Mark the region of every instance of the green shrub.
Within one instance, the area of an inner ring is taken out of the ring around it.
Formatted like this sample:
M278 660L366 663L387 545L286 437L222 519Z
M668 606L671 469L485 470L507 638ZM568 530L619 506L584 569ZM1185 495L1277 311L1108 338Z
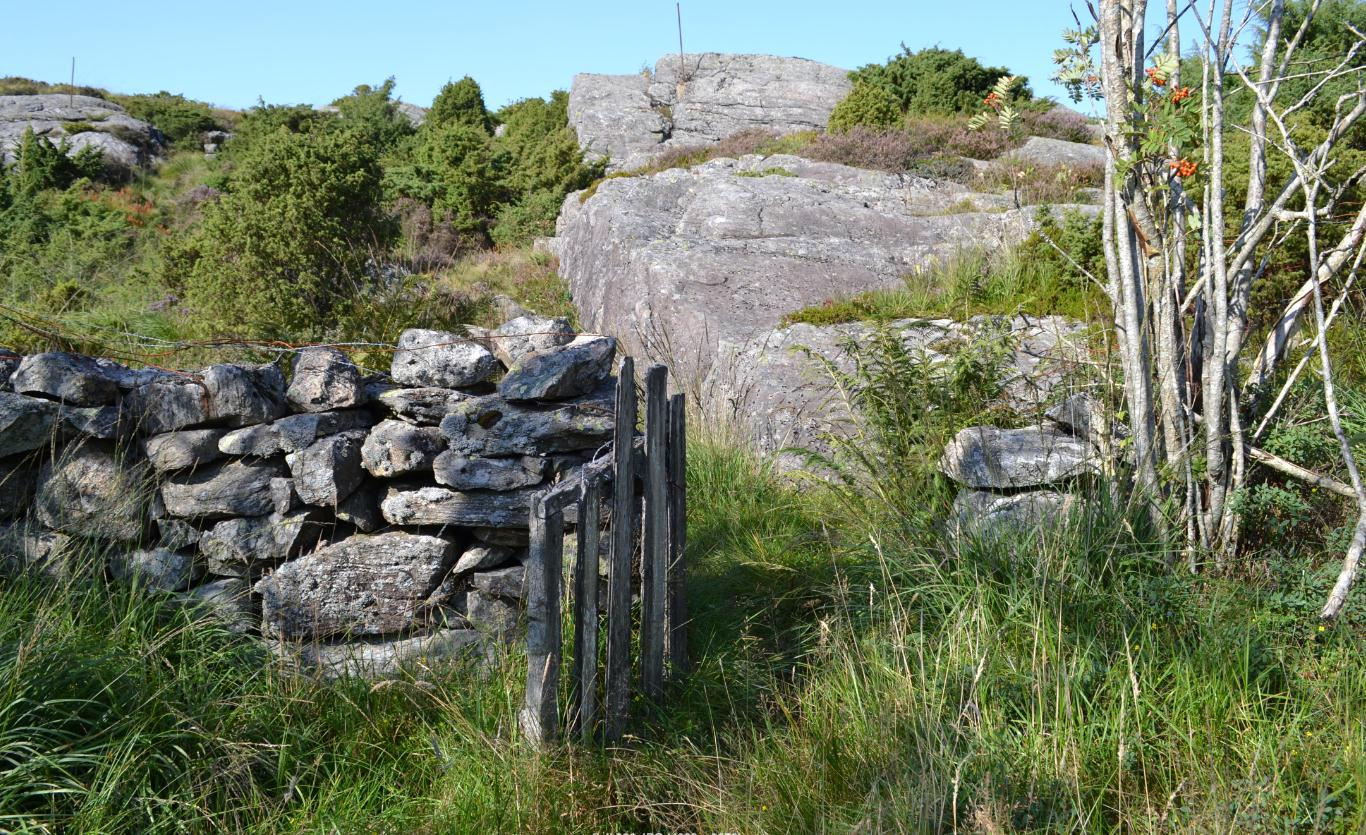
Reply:
M496 178L491 137L480 128L460 121L434 122L428 119L410 144L406 158L394 160L385 171L385 189L392 198L408 197L416 199L431 207L433 214L462 234L485 233L488 221L496 210L500 189Z
M456 82L449 82L440 90L428 112L424 125L438 128L453 124L461 124L479 129L488 135L492 133L493 123L484 101L481 88L473 78L466 76Z
M73 155L69 154L69 145L66 139L55 145L48 138L38 136L28 127L21 138L16 154L17 159L10 174L13 189L20 193L34 194L45 189L64 189L79 179L97 179L103 173L102 152L90 147L84 148Z
M554 234L556 221L564 199L563 194L557 191L542 190L531 193L515 203L506 204L499 212L491 233L494 243L501 247L526 244L538 237L548 237Z
M180 95L162 91L156 94L116 96L115 101L125 108L131 116L150 123L163 133L177 147L192 148L200 145L200 134L220 127L207 104L187 99Z
M513 199L525 201L538 192L549 191L558 192L560 196L585 187L602 174L604 163L586 164L575 133L567 122L567 93L555 90L549 101L539 98L524 99L501 109L494 116L504 129L494 143L505 190Z
M984 66L974 58L968 57L960 50L947 50L935 47L913 52L903 44L902 53L883 64L870 64L852 72L850 77L855 83L881 87L891 93L899 103L901 112L914 114L971 112L977 108L999 78L1013 74L1008 68ZM1033 98L1026 79L1021 79L1017 96L1022 100Z
M828 128L831 132L842 133L857 125L876 129L896 127L902 121L903 115L900 102L895 94L886 86L861 81L856 83L848 95L834 108L829 119Z
M346 127L360 133L378 149L385 151L393 148L406 137L416 132L409 121L397 109L397 102L391 98L396 79L390 77L376 89L364 84L355 87L352 93L332 102L339 112Z
M294 337L323 331L331 312L364 287L366 261L386 251L394 233L381 214L381 171L373 147L356 133L345 131L316 131L293 133L283 127L258 138L239 153L226 195L207 206L201 223L171 246L167 259L168 285L181 288L202 329L215 333L235 333L255 337Z

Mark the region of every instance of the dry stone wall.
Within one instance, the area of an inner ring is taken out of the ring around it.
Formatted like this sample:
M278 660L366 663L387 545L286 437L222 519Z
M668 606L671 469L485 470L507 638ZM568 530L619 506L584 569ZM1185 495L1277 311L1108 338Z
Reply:
M222 364L189 373L129 368L112 361L66 353L0 354L0 563L6 571L66 576L95 565L112 580L140 583L212 612L234 631L255 632L330 674L388 675L403 664L429 661L515 634L527 558L527 523L531 495L589 461L613 436L615 339L574 333L566 321L524 315L495 330L460 334L414 329L401 334L389 374L365 375L339 349L306 348L281 364Z

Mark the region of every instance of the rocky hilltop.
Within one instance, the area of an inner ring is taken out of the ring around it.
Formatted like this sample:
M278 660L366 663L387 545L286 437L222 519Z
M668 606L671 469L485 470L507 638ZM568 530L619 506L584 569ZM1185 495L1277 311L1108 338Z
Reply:
M593 155L609 157L609 171L630 170L647 161L653 154L668 148L712 143L749 128L762 128L781 133L825 128L832 109L852 88L846 70L805 59L758 55L703 53L660 57L652 71L628 75L579 74L574 77L568 103L569 120L583 147Z
M66 139L72 154L88 147L102 151L104 164L114 178L124 178L135 170L148 166L164 150L165 140L155 127L129 115L124 108L112 102L90 96L58 94L0 96L0 157L6 166L15 162L15 152L27 129L56 143Z

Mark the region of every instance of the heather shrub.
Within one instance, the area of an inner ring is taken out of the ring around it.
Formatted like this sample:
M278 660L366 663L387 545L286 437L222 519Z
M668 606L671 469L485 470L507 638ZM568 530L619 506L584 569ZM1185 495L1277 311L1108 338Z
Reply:
M296 337L324 331L331 315L363 288L367 263L374 254L385 252L392 239L392 227L381 214L381 170L372 146L355 132L330 130L293 133L283 127L258 138L239 153L225 193L219 200L205 204L202 222L172 242L166 255L166 284L182 294L201 331L260 337Z
M828 128L831 133L842 133L858 125L876 129L894 128L901 122L903 113L897 96L885 86L859 81L851 91L833 110L829 119Z
M1092 143L1095 138L1090 126L1090 121L1082 114L1063 106L1056 106L1046 110L1022 109L1019 114L1019 123L1024 134L1083 143ZM973 133L985 133L1000 134L1000 131L981 131Z
M980 173L979 181L992 188L1017 190L1020 205L1082 202L1077 199L1079 189L1099 187L1103 182L1103 168L1098 165L1041 165L1021 160L1013 156L1008 155L998 159Z

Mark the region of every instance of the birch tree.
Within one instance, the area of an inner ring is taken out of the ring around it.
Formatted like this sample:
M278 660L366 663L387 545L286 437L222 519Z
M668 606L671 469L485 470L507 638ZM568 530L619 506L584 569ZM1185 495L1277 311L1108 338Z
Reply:
M1363 33L1344 22L1345 52L1331 60L1299 60L1323 0L1309 0L1288 12L1285 0L1262 0L1246 7L1232 0L1167 0L1164 27L1150 45L1146 40L1147 0L1099 0L1092 24L1067 32L1068 48L1057 53L1060 81L1105 102L1103 238L1109 295L1133 445L1132 491L1164 529L1183 540L1192 570L1205 554L1222 566L1237 552L1240 528L1234 496L1247 485L1250 465L1271 465L1286 475L1329 483L1356 503L1358 520L1336 584L1321 614L1330 619L1341 611L1366 546L1366 493L1337 399L1327 333L1354 281L1363 255L1366 205L1352 212L1347 200L1366 169L1332 180L1328 175L1341 143L1366 127L1366 71ZM1350 485L1345 485L1258 450L1253 441L1275 416L1291 386L1311 366L1322 380L1324 403ZM1253 291L1265 277L1273 251L1298 236L1309 250L1303 284L1260 344L1253 344L1249 325ZM1296 122L1308 108L1329 109L1327 129L1309 143ZM1229 189L1233 153L1246 153L1247 187L1241 194ZM1233 97L1251 97L1251 114L1245 121L1230 123ZM1313 329L1304 356L1290 373L1283 367L1301 345L1300 331ZM1182 69L1182 37L1195 42L1195 60ZM1291 172L1284 180L1268 177L1273 163ZM1260 35L1260 49L1249 55L1246 46ZM1241 131L1247 143L1231 141Z

